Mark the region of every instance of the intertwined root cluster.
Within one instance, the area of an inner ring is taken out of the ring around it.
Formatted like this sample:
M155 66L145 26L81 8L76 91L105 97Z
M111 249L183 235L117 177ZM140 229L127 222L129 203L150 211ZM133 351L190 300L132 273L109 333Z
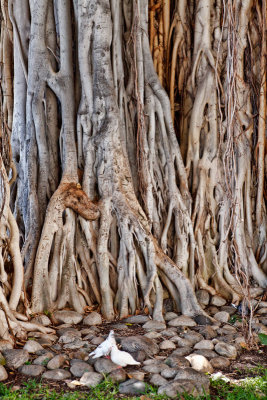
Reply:
M3 201L1 237L1 304L9 322L16 317L16 309L29 313L26 292L31 295L31 311L36 312L69 306L79 311L97 302L106 318L112 319L116 311L123 317L146 305L155 319L161 320L163 301L167 294L173 298L177 308L187 315L203 314L193 291L198 286L206 289L212 294L219 293L237 303L247 292L253 279L260 286L267 286L266 210L263 199L265 110L266 104L266 45L258 46L264 26L264 0L261 9L250 1L238 1L238 7L232 8L232 2L201 0L196 3L183 1L164 1L161 6L141 0L128 1L112 0L46 1L6 0L1 3L3 18L1 27L2 87L3 137L10 139L15 167L10 161L2 163ZM253 80L257 74L261 77L258 103L253 101ZM5 168L12 170L10 203L8 181ZM245 60L255 61L249 76ZM173 120L178 130L181 150L174 129ZM14 59L9 49L14 44ZM254 124L256 111L260 114ZM189 32L193 20L194 30Z

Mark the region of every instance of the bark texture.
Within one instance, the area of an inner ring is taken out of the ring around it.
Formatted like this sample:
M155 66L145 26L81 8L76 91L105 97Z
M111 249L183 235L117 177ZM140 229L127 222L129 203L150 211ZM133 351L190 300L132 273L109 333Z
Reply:
M266 288L267 261L266 256L266 194L264 197L264 186L266 119L266 1L220 1L201 0L192 2L180 1L172 2L166 1L156 12L151 1L151 29L150 42L156 68L170 96L172 114L178 134L183 159L185 163L189 189L192 196L192 221L198 250L197 261L198 267L196 275L199 286L206 289L213 295L217 290L227 298L236 301L246 294L254 283ZM167 66L165 73L161 72L162 67L157 45L160 40L161 30L164 34L162 54L165 58ZM175 9L171 21L163 19L175 2Z
M163 299L171 296L178 311L190 316L204 314L195 297L195 288L205 288L212 294L218 293L237 304L244 295L255 294L258 287L267 287L266 211L264 194L266 106L266 1L163 0L159 2L139 0L55 0L1 0L1 45L2 68L1 93L2 124L1 129L1 287L0 299L7 323L13 319L19 326L17 310L27 315L68 306L80 312L87 306L99 304L104 317L111 320L117 312L121 318L146 306L154 319L163 320Z

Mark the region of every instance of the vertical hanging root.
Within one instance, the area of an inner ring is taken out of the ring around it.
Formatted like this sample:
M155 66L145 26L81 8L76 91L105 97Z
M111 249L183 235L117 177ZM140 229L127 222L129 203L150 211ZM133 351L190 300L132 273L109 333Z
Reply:
M266 70L267 68L266 57L267 59L266 30L266 17L267 19L266 10L266 0L262 0L262 11L260 19L262 23L262 37L261 60L260 64L261 76L260 85L259 108L259 112L258 141L257 145L258 149L258 183L256 213L256 223L259 230L262 222L263 195L264 189L264 160L265 144L266 114L266 102L267 90L266 92L267 84L266 80L267 76ZM260 11L258 10L259 18L260 16Z
M114 318L113 303L113 298L109 280L109 264L108 247L108 243L111 221L112 220L110 204L111 200L110 198L106 198L102 203L100 207L101 211L100 225L99 229L97 245L97 265L100 285L101 301L101 306L104 317L110 320Z
M32 296L32 311L39 312L49 309L56 304L52 302L53 294L49 282L49 262L51 250L55 233L62 228L62 218L63 212L67 207L72 209L78 213L87 220L96 220L99 216L99 211L97 206L89 200L88 196L81 189L79 184L71 183L62 183L52 197L49 204L45 222L37 252L34 270L34 276ZM59 306L63 308L68 300L75 308L82 313L83 309L74 293L76 293L75 274L73 270L74 266L74 255L73 251L74 241L74 234L71 239L66 237L66 262L68 266L67 271L64 270L62 277L63 292L60 292L59 287L57 289L59 296ZM71 296L71 298L66 297L67 290ZM74 225L69 229L73 231ZM66 289L70 285L70 290ZM68 233L73 235L73 232Z
M14 343L14 336L21 338L25 338L25 331L38 330L44 333L54 333L53 329L43 327L42 325L29 323L27 317L16 312L19 301L22 296L23 284L23 268L19 245L19 234L17 224L9 206L9 185L5 169L3 163L1 155L0 156L1 186L5 188L5 196L1 199L5 200L2 207L2 214L0 217L0 233L1 245L0 249L1 279L2 286L0 286L0 337ZM7 275L5 271L5 266L3 260L3 251L8 250L13 267L13 278L12 282L7 281L11 274ZM7 293L10 295L9 304L6 297ZM7 244L6 249L3 245Z
M143 295L143 306L147 306L155 319L160 321L163 320L163 292L161 282L167 285L176 303L176 307L184 314L189 316L206 315L197 302L193 288L189 280L183 274L176 265L162 250L155 239L151 234L147 225L141 223L142 219L138 221L135 217L131 217L133 212L128 206L126 215L131 219L124 222L121 228L121 244L120 255L118 265L118 290L116 298L115 305L120 307L120 317L122 318L128 315L129 304L132 312L136 311L134 303L138 297L136 282L136 275ZM140 254L140 250L144 261L145 269L140 262L140 257L134 257L134 254ZM136 238L138 242L133 242L133 233ZM155 299L151 298L152 293L155 293ZM128 225L132 228L129 230Z
M20 252L19 241L19 232L17 224L13 215L9 208L8 216L8 220L10 231L10 244L9 246L11 259L12 259L14 271L13 274L13 278L12 289L9 301L9 305L12 310L16 310L20 299L23 286L23 279L24 271Z

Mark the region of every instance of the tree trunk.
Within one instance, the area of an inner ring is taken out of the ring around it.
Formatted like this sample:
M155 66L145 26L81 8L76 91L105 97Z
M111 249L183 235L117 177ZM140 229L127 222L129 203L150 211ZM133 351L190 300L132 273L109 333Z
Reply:
M117 312L121 318L146 306L156 320L163 320L163 300L169 296L173 299L176 309L189 316L205 314L195 298L195 288L205 288L212 294L218 293L236 303L254 287L267 287L266 213L264 190L266 104L266 2L206 0L191 1L165 0L157 2L141 0L60 0L56 1L2 0L1 50L2 60L2 136L9 147L2 140L2 192L1 269L3 289L0 298L7 319L22 327L17 311L27 314L70 307L82 313L86 306L100 304L103 317L112 320Z

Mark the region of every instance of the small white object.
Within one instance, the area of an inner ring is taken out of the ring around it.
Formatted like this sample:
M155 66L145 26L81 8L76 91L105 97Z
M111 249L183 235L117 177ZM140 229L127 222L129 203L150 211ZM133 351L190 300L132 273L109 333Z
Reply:
M106 340L99 345L94 351L89 354L89 356L94 356L91 358L99 358L103 356L107 356L110 352L113 345L117 346L116 345L116 342L113 330L111 330Z
M128 353L124 351L120 351L117 347L116 344L113 344L111 350L111 361L116 364L122 367L126 367L128 365L140 365L140 362L138 362Z
M224 375L220 372L216 372L218 373L212 374L212 377L211 375L212 380L219 380L217 379L224 380L226 382L230 382L230 379Z
M192 368L197 371L205 373L205 372L212 373L213 373L213 368L209 361L203 356L202 355L194 354L190 354L189 356L185 357L190 363Z

